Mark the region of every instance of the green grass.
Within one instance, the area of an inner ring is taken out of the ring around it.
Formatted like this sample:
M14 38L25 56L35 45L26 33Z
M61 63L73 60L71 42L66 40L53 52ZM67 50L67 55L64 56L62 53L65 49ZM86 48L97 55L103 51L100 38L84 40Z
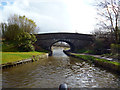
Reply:
M115 65L120 66L120 63L116 62L110 61L103 59L97 58L93 56L85 55L73 54L76 56L81 58L85 60L91 61L95 61L96 60L97 61L110 63Z
M32 57L34 55L41 55L45 54L45 51L41 52L34 52L36 51L30 52L19 52L17 49L12 43L8 42L0 42L0 57L1 57L3 58L0 58L1 60L0 59L0 64L3 64L15 62L21 60L27 59Z
M30 58L34 55L42 55L46 53L42 52L0 52L1 55L2 53L2 60L1 64L9 63L21 60Z
M103 59L96 58L95 60L99 61L104 62L110 63L118 66L119 65L120 67L120 63L116 62L110 61Z
M119 75L120 73L120 63L118 62L109 61L104 59L102 59L92 56L87 55L83 55L75 54L71 53L72 55L84 60L86 60L86 61L94 63L94 64L99 66L103 68L105 68L110 71L117 72Z
M87 53L92 54L93 54L95 53L91 50L81 49L82 50L78 50L77 53L84 53L89 54Z

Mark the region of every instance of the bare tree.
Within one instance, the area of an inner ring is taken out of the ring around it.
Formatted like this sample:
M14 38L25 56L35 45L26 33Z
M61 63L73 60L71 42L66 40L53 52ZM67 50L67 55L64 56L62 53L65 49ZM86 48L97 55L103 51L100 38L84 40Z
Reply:
M4 37L4 35L7 30L7 24L5 23L0 23L0 35L3 39Z
M119 32L118 25L118 21L120 17L120 0L96 0L95 4L97 11L98 16L97 19L98 21L97 26L98 26L100 30L106 30L111 33L111 38L115 37L115 43L119 43Z
M8 19L8 25L11 25L16 24L26 32L30 33L34 33L33 34L37 32L38 28L37 30L37 26L36 23L31 19L26 18L28 17L23 16L19 16L15 14L14 16L10 16Z

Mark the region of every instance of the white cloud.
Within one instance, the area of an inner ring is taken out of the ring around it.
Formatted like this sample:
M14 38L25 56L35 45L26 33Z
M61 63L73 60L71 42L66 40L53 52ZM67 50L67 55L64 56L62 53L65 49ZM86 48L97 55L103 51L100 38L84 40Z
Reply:
M93 29L93 25L95 22L94 20L95 12L93 8L89 6L84 4L83 0L14 0L14 2L13 4L9 3L2 9L0 9L0 16L3 18L0 18L0 21L6 21L8 17L12 14L16 14L28 16L26 17L33 19L40 28L41 31L39 32L65 32L74 32L76 31L80 33L89 33L89 31ZM7 2L12 2L10 1L9 1Z
M74 0L74 3L73 0L70 1L72 2L67 3L68 5L68 10L70 14L71 20L73 27L71 28L77 31L77 32L88 33L89 33L89 31L94 29L93 25L95 24L95 18L94 20L95 14L96 14L94 9L88 5L85 5L83 1L84 0Z

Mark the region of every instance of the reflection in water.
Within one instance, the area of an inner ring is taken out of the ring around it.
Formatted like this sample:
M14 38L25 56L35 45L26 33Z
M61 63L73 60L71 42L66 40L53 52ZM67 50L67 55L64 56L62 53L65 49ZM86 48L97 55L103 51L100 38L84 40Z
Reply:
M120 83L119 78L119 76L106 71L89 64L83 61L73 58L67 56L62 52L63 48L58 48L53 50L53 56L46 58L42 59L39 61L22 65L13 68L5 69L3 71L3 87L10 88L49 88L57 88L61 83L65 83L69 85L67 86L71 88L90 87L95 87L104 88L104 87L108 88L112 87L116 88L120 88L119 83Z

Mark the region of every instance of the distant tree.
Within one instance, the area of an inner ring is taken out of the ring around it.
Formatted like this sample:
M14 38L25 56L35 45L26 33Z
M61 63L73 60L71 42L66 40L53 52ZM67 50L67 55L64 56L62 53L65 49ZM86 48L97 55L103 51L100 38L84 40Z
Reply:
M98 16L97 20L98 18L97 28L100 30L107 30L107 32L110 32L111 39L111 41L114 37L115 43L120 43L119 40L120 36L119 38L119 34L120 30L118 28L118 21L120 14L120 1L118 0L94 0L96 1L95 4L97 10Z
M7 24L5 23L0 23L0 34L2 37L3 39L5 34L5 33L7 30Z
M9 17L8 20L8 24L4 23L1 23L0 26L0 31L3 37L4 37L4 35L8 37L10 36L8 35L14 36L12 35L17 35L13 33L17 32L16 33L21 30L23 30L23 32L28 32L29 34L33 34L38 32L39 29L35 23L32 19L28 19L27 17L23 16L19 16L15 14L15 15ZM10 39L12 38L8 38L6 39Z
M23 30L25 31L23 32L27 32L31 34L32 32L32 34L36 33L38 29L37 30L37 26L36 23L31 19L26 18L28 17L15 15L10 17L9 17L8 21L8 25L10 25L17 24L19 27L20 28Z
M19 33L22 32L17 24L12 24L8 26L7 25L7 29L4 33L4 36L7 42L8 41L14 41Z

